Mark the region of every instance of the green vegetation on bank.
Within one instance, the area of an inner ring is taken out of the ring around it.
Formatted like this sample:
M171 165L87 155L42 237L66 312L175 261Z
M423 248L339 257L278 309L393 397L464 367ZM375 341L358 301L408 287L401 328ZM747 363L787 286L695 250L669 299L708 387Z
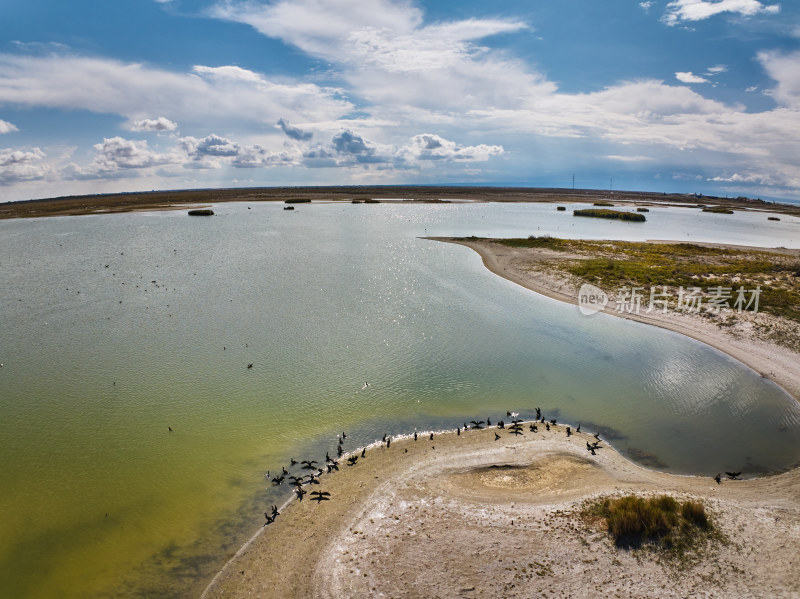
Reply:
M796 254L765 250L711 247L688 243L658 243L564 239L533 236L527 239L494 240L493 242L513 247L548 249L565 255L551 260L545 259L542 265L580 278L610 292L626 287L641 287L648 301L651 286L662 292L664 285L671 294L671 299L676 301L679 288L699 287L705 292L714 287L730 288L732 308L739 287L749 290L761 287L758 310L800 323L800 259Z
M701 211L718 214L733 214L734 212L733 210L720 206L714 206L712 207L704 207Z
M642 222L646 220L646 217L642 214L606 209L582 209L573 211L574 216L592 217L601 218L616 219L628 221L635 221Z
M679 501L668 495L649 497L628 495L614 498L604 498L589 503L584 507L583 515L588 521L602 522L618 547L631 549L648 548L668 558L686 559L689 553L696 553L710 540L720 540L724 538L715 528L700 501L691 500Z

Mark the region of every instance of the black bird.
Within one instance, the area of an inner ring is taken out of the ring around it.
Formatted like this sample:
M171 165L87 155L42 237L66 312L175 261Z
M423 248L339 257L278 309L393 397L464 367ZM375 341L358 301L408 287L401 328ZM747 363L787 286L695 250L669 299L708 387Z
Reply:
M556 426L557 420L555 419L551 419L550 422L551 425Z
M358 460L358 456L351 456L346 460L348 461L348 465L353 466Z
M598 441L601 441L599 434L600 433L594 433L593 437L594 436Z
M536 409L536 420L539 420L541 417L541 410L538 406Z
M726 470L725 474L729 477L728 478L732 480L737 480L738 478L741 474L741 472L727 472Z
M391 437L388 437L386 443L387 450L390 446L391 442Z
M275 518L270 516L269 514L265 512L264 516L265 514L266 521L263 526L266 526L274 522Z
M362 448L361 457L362 458L366 457L365 456L366 448Z
M509 411L507 411L507 417L511 417L511 412Z
M343 453L343 450L340 444L338 447L337 445L337 457L341 457Z
M503 420L501 420L497 423L497 427L500 429L504 429L505 428L505 424Z
M298 500L302 501L303 496L308 492L304 490L303 489L299 487L295 489L295 490Z
M330 457L328 452L326 450L326 462L329 462L333 461Z
M434 433L430 433L429 440L431 440L431 442L434 438Z
M273 517L277 517L280 514L278 510L277 506L273 505L272 508L272 515Z
M489 417L487 417L487 426L491 426L491 421Z
M293 466L297 464L298 462L292 458L290 458L290 466Z
M316 465L317 465L317 461L313 460L309 461L310 460L304 460L301 462L303 465L303 469L311 470L315 469Z
M342 432L342 439L346 439L346 437L347 437L345 432Z
M414 433L414 441L417 441L418 435L416 431Z
M382 439L382 443L385 443L387 438L387 434L384 434Z
M471 428L476 429L478 429L479 430L483 428L481 425L484 424L484 421L476 421L472 420L474 421L469 421L472 423L473 427Z
M495 433L495 441L500 439L501 438L499 434Z
M296 486L302 484L302 477L291 476L289 479L290 484L294 486Z
M320 482L317 477L317 475L311 474L310 474L306 476L308 480L304 483L307 484L320 484Z
M289 472L284 468L286 467L282 467L282 474L285 476L289 474Z
M457 429L457 436L460 436L461 434L461 429L459 426Z
M509 433L519 436L525 434L519 429L514 429L509 431L511 432Z
M330 492L315 491L310 494L312 495L311 500L319 502L327 500L330 500Z
M545 424L546 426L546 430L549 431L550 429L550 424L546 422Z
M271 479L273 484L276 485L280 485L284 482L285 475L281 475L281 476L277 477L279 476L274 477Z
M571 428L568 426L567 425L566 431L567 437L571 436Z
M253 367L253 363L249 363L247 367L249 369L251 369Z
M331 473L333 469L334 470L338 471L338 462L334 462L327 464L327 473Z
M513 420L512 418L512 424L519 424L523 422L523 420L518 418L514 418Z
M579 424L576 429L576 432L579 433L580 433L580 431L581 425Z
M535 424L531 424L530 427L529 426L531 432L538 432L538 428Z
M718 473L714 476L714 480L715 480L717 484L721 484L721 475L722 474Z

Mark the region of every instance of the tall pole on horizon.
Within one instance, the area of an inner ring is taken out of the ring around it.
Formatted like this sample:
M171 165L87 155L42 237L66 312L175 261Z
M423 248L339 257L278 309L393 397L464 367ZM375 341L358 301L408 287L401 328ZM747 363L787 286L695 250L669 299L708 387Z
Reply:
M572 188L574 191L575 187L575 175L573 172L572 179Z

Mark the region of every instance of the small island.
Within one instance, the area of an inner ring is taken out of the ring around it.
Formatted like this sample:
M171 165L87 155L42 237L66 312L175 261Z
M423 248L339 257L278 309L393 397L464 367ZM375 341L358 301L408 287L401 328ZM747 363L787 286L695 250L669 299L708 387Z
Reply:
M646 221L646 217L642 214L626 212L617 210L601 209L581 209L572 211L574 216L592 217L599 218L616 219L620 220L642 222Z
M195 209L187 211L189 216L213 216L214 214L213 210L209 209Z

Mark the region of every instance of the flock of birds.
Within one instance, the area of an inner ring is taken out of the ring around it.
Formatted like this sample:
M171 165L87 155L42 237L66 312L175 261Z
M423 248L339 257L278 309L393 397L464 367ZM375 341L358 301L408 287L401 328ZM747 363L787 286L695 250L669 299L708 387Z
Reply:
M289 468L281 467L280 473L273 475L267 471L265 476L274 488L288 482L297 500L302 501L305 495L309 495L311 500L320 503L331 500L331 492L319 490L309 492L305 489L311 485L320 485L322 476L338 470L345 453L344 446L347 435L344 431L337 437L336 458L331 457L330 452L326 452L324 465L320 465L317 460L300 460L290 459ZM511 419L508 425L504 420L497 420L493 426L491 418L485 420L474 420L457 427L456 432L458 436L469 430L482 430L487 427L496 426L495 442L502 438L498 431L503 430L510 434L517 436L524 435L524 422L516 412L507 411L506 417ZM543 415L541 409L537 407L535 418L527 424L529 432L537 433L542 426L545 430L558 429L559 425L556 418L546 419ZM355 467L360 460L366 459L367 447L363 447L360 451L356 450L345 458L348 467ZM595 442L586 442L586 450L593 455L597 455L597 451L603 448L599 433L594 433ZM265 512L265 526L273 523L279 514L278 507L273 505L271 512ZM381 447L390 448L392 439L388 434L384 434L381 443ZM742 472L725 472L729 479L738 480ZM571 425L564 425L566 437L572 436L573 432ZM713 478L720 485L722 480L720 473ZM434 432L426 433L430 441L434 441ZM574 428L575 433L581 433L581 424ZM413 437L414 441L418 441L419 435L415 430Z

